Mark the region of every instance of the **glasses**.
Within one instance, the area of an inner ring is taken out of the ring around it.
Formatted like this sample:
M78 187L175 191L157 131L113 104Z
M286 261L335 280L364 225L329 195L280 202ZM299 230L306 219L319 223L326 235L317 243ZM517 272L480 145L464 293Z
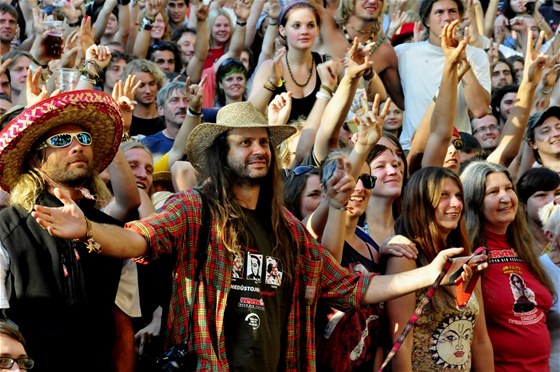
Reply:
M371 175L363 174L358 177L358 180L362 181L363 187L370 190L374 188L376 183L376 177Z
M92 143L92 136L87 132L81 132L77 133L60 133L52 136L46 139L44 143L38 149L43 149L47 147L60 148L68 147L71 143L73 138L76 138L79 143L84 146L90 146Z
M32 369L34 366L34 360L30 358L22 358L16 359L8 357L0 357L0 369L11 369L16 362L18 366L18 367L25 370Z
M317 167L309 165L300 165L302 166L298 166L292 170L293 175L298 176L309 172L317 169Z
M490 131L496 131L498 130L498 126L496 125L491 125L487 126L482 126L478 128L473 130L473 134L482 133L484 133Z
M462 150L464 146L464 143L462 139L460 138L454 138L456 139L452 139L452 141L451 141L456 150Z

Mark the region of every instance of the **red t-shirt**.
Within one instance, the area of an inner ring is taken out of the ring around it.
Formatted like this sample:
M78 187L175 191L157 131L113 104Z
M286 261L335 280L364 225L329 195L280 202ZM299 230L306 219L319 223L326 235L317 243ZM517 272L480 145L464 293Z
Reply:
M486 231L489 266L482 278L482 285L485 313L488 331L493 346L496 371L549 371L549 356L551 348L550 338L546 323L546 313L550 310L552 303L552 294L529 271L527 266L517 255L507 242L505 236Z
M208 54L206 59L204 63L203 69L205 69L213 66L214 62L218 60L225 53L225 49L223 48L211 48L208 50Z

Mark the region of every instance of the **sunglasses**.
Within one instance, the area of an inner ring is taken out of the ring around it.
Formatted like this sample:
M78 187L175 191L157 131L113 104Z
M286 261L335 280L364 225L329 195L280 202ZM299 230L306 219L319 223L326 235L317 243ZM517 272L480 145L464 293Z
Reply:
M306 165L300 165L302 166L298 166L292 170L291 171L293 175L298 176L309 172L313 170L317 170L318 169L316 166Z
M84 146L90 146L93 140L91 134L87 132L80 132L78 133L60 133L52 136L48 138L39 146L39 150L47 147L60 148L68 147L71 143L73 138L76 138L79 143Z
M452 139L452 143L456 150L462 150L464 146L464 143L462 139L460 138L454 138L456 139Z
M376 177L371 175L366 174L362 174L362 175L358 177L358 180L362 181L363 187L370 190L374 188L376 183Z

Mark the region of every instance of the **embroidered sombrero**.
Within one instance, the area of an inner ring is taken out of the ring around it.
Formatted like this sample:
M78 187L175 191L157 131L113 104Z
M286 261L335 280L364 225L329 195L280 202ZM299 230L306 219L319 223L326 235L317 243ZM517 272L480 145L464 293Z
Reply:
M297 129L290 125L269 125L266 118L254 105L249 102L238 102L229 104L220 109L217 114L216 123L203 123L195 127L189 135L186 146L186 153L188 159L197 171L201 171L206 161L206 151L217 137L221 134L235 128L264 128L268 129L271 145L276 146L295 133Z
M9 191L15 184L23 171L24 163L34 144L53 128L65 124L75 124L81 126L93 136L93 162L95 169L101 171L111 162L121 142L123 129L123 119L117 104L109 94L92 90L78 90L63 93L46 99L26 109L13 119L9 123L0 133L0 185L5 191Z

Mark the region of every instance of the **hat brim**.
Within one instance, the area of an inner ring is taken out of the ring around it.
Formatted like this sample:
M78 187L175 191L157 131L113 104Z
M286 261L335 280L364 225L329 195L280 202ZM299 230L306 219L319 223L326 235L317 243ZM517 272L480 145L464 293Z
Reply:
M24 166L29 154L33 153L33 146L37 146L36 142L48 132L55 127L66 124L74 124L83 128L93 136L93 167L101 172L112 160L117 151L122 138L123 120L118 105L107 93L91 90L80 90L60 94L42 101L28 108L10 122L0 133L0 185L5 191L9 191L17 182L24 170Z
M202 123L193 129L188 138L186 146L186 153L189 161L197 171L201 172L207 162L206 159L207 155L206 152L216 138L220 135L232 129L241 128L262 128L268 131L270 141L273 147L278 145L291 136L297 131L295 127L288 125L264 125L260 123L256 124L245 124L242 126L228 125L212 123Z
M541 125L547 119L551 117L556 117L560 119L560 107L558 106L551 106L540 114L538 117L534 117L534 121L529 123L529 128L533 129Z

